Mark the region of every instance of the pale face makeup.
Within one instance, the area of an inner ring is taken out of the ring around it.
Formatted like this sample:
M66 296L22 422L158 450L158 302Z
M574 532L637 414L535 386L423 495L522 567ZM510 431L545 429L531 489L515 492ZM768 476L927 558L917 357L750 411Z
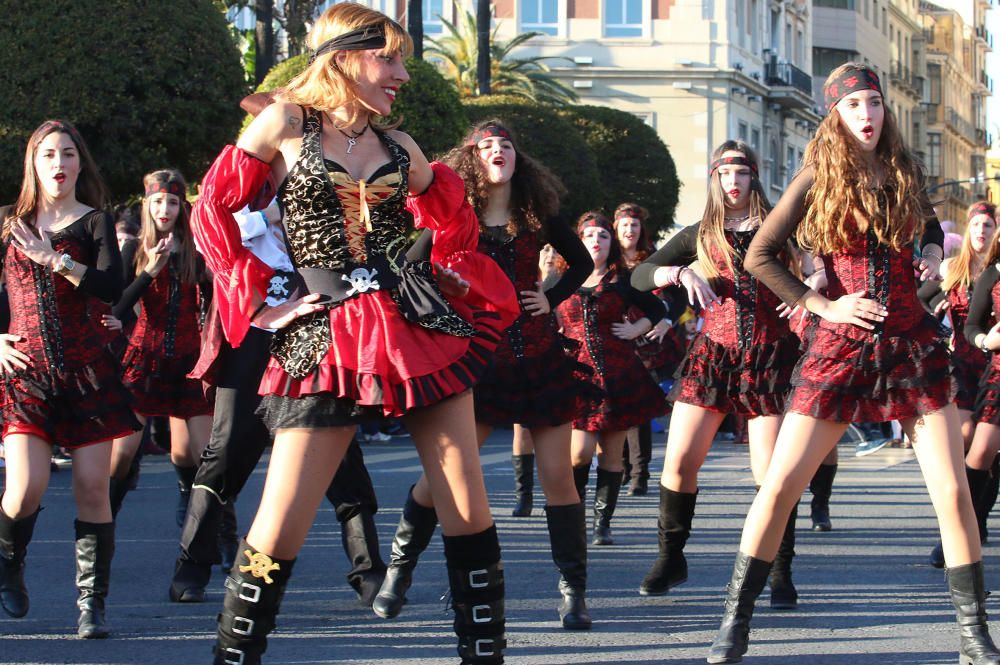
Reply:
M478 142L476 146L477 154L485 170L489 182L493 184L502 184L510 181L514 174L516 163L516 152L512 142L506 138L494 136L484 138Z
M161 192L150 195L147 199L149 213L158 233L164 235L171 232L175 225L180 209L181 202L179 197L173 194Z
M36 149L33 162L40 193L52 200L64 199L68 196L75 196L75 189L81 168L79 151L69 134L53 130L41 141Z
M996 233L997 228L997 224L993 217L984 213L975 216L969 220L967 230L969 234L972 248L977 254L983 253L992 241Z
M852 93L841 99L835 106L837 110L842 124L865 152L874 152L880 138L885 116L885 110L881 93L874 90L861 90Z
M607 264L611 243L611 234L605 229L601 227L594 226L585 228L580 237L592 258L596 268L600 269L606 266Z
M620 217L615 223L617 231L617 236L623 251L627 253L633 252L637 249L639 240L641 236L641 223L639 219L632 217Z
M718 167L717 172L724 196L724 204L727 209L734 210L744 210L749 203L752 174L750 166L736 164L723 164ZM720 157L725 158L736 157L745 158L746 156L740 151L730 150L723 153Z

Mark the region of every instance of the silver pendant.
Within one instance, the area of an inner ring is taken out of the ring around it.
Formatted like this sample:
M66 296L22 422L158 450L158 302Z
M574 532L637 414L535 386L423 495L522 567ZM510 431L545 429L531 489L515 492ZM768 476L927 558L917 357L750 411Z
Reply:
M347 139L348 143L347 154L350 154L353 147L357 144L357 140L356 139L352 137L348 137Z

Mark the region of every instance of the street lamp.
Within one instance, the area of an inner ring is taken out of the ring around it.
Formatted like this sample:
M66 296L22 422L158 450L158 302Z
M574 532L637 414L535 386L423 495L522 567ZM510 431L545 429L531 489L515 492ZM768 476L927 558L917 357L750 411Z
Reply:
M995 175L987 178L981 171L978 175L965 179L954 180L943 182L939 184L931 186L926 189L928 193L935 190L946 187L954 186L962 184L979 184L991 180L1000 181L1000 174Z

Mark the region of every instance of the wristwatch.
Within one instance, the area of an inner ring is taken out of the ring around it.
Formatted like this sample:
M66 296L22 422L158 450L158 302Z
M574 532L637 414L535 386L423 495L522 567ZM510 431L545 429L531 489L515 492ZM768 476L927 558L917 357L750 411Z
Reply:
M76 266L76 261L67 253L63 253L60 257L54 272L62 275L71 272Z

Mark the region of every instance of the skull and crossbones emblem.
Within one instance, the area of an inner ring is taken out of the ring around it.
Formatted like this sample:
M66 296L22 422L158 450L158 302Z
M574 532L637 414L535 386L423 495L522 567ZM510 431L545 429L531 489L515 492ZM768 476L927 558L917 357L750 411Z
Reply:
M357 268L350 273L350 276L342 275L342 280L350 283L352 288L345 294L349 297L359 293L363 293L372 290L377 290L381 287L375 277L378 273L377 269L369 270L365 268Z
M280 570L280 565L276 563L266 554L259 552L254 553L247 548L243 553L249 561L249 565L239 567L240 572L250 572L252 576L259 578L263 578L266 584L272 584L273 580L269 574L270 572Z

